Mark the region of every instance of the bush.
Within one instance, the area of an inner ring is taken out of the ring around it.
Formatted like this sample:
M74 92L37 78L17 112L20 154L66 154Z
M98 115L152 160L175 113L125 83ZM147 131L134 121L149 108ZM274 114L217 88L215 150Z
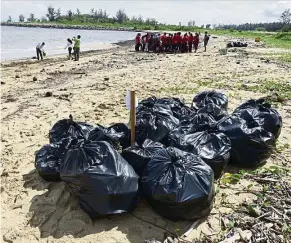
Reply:
M256 31L262 31L262 32L266 31L265 28L261 27L257 28L256 27Z
M286 25L282 28L282 32L287 32L291 31L291 25Z

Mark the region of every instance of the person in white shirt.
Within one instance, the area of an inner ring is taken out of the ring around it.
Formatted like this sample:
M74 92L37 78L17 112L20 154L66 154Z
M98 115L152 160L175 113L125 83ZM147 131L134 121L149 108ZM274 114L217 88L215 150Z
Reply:
M69 37L67 40L67 47L66 45L65 49L68 48L69 56L68 55L68 60L71 60L72 50L73 43L71 39Z
M41 43L37 44L36 49L37 57L38 61L40 56L41 60L43 60L43 52L44 52L43 48L45 45L44 41L43 43Z

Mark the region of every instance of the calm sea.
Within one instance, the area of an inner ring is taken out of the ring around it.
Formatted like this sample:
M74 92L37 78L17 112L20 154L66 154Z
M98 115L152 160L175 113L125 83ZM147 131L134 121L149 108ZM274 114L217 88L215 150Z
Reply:
M1 26L1 61L25 58L31 58L36 55L35 50L37 43L42 42L46 42L45 50L48 56L68 53L64 49L67 43L67 38L71 38L78 35L81 35L81 51L83 51L102 48L102 44L116 43L116 42L134 39L136 35L136 32L118 31L88 30L57 29L39 28L11 27L9 26Z

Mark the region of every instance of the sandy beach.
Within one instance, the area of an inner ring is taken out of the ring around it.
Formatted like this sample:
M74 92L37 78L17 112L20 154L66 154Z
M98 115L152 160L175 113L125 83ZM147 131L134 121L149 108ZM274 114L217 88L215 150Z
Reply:
M68 61L65 56L53 56L43 61L27 60L5 62L1 64L1 148L2 165L1 172L1 221L2 241L9 243L42 242L87 243L91 242L122 243L140 243L147 239L163 240L165 229L182 235L192 222L172 222L163 218L156 213L143 200L132 214L118 215L92 221L81 209L64 182L48 183L40 178L34 168L35 152L48 142L48 132L54 123L72 114L76 121L85 121L92 124L108 125L118 122L128 122L129 113L125 105L126 90L135 89L139 100L153 95L159 97L183 97L187 104L191 104L194 95L200 91L214 89L225 93L229 99L230 112L241 103L251 98L257 98L272 94L272 88L267 93L265 84L291 84L291 68L286 64L268 58L269 54L281 52L283 50L253 44L246 48L237 48L225 55L219 55L219 47L224 44L226 36L211 40L208 51L204 53L201 47L197 53L173 54L136 53L131 42L126 42L122 45L109 46L106 50L92 51L81 54L80 62ZM220 188L215 200L215 204L210 216L201 223L198 228L190 233L185 239L191 241L200 237L201 233L214 236L220 230L220 215L231 213L233 209L222 205L222 195L233 207L245 201L251 201L255 197L252 193L237 194L250 183L246 179L234 185ZM285 100L277 106L283 120L283 127L278 144L291 144L291 100ZM291 148L286 147L279 156L272 156L265 167L272 165L290 167L291 162Z

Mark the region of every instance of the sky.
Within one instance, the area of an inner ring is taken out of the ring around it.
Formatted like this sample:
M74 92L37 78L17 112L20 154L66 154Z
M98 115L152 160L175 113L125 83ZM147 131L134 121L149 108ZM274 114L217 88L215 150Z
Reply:
M109 15L114 16L118 9L124 9L129 17L134 16L152 17L161 23L176 24L182 23L182 25L187 25L189 20L195 21L196 25L209 24L237 24L249 22L253 23L264 22L273 22L278 21L281 13L287 8L291 8L291 1L253 1L249 0L241 1L200 1L190 0L186 1L180 0L174 0L160 1L150 0L146 1L132 0L115 1L111 0L103 1L81 1L83 0L73 1L66 0L58 1L44 1L36 0L32 1L24 0L20 1L8 0L1 0L1 21L6 21L11 14L13 21L18 21L19 14L23 14L27 18L31 12L38 18L45 16L48 5L51 5L57 8L61 8L62 13L66 13L70 8L74 13L78 7L82 13L89 13L91 8L100 9L105 9Z

